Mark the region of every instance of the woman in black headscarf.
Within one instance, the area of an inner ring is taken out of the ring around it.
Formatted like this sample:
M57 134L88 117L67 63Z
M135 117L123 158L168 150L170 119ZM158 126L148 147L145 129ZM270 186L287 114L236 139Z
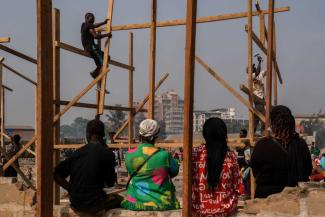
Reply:
M282 145L287 152L288 156L288 186L297 186L298 182L305 181L309 181L309 177L312 171L312 165L311 156L307 145L304 139L300 138L298 133L295 130L295 119L291 113L290 109L284 106L277 106L272 109L270 116L272 131L276 140Z

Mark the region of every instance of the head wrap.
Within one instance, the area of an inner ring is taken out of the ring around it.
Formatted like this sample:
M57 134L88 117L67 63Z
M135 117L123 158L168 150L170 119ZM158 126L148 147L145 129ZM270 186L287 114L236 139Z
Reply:
M159 137L158 136L160 129L159 125L158 125L157 121L150 119L146 119L141 122L139 128L139 134L142 136L147 138L151 140L157 137Z

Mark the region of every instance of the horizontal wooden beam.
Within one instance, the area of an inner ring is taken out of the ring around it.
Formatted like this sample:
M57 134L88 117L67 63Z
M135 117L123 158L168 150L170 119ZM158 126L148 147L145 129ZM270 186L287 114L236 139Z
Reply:
M135 148L139 146L139 143L133 143L131 144L125 143L121 144L108 144L107 146L112 149L123 148L127 149L130 148ZM78 149L86 145L84 144L57 144L59 145L54 145L54 149ZM181 143L157 143L156 142L155 147L164 148L182 148L183 146L183 142L179 142ZM245 146L245 144L244 143L232 142L228 143L228 145L232 145L236 144L237 145L241 145ZM203 143L195 143L194 142L193 147L197 147Z
M249 15L248 14L247 12L243 12L239 13L232 13L220 15L212 16L206 16L197 18L196 22L199 23L205 23L219 21L229 20L236 19L245 18ZM113 26L112 29L114 31L128 30L135 29L145 29L150 28L150 23L140 23L138 24L133 24L123 25ZM157 22L157 27L169 27L176 26L185 25L185 20L183 19L179 19L175 20L163 21ZM275 13L286 12L290 10L290 8L288 7L283 7L275 9ZM260 14L258 11L254 11L256 12L253 12L253 16L257 16ZM268 14L268 10L263 10L262 13L264 14ZM98 28L98 31L105 31L105 28Z
M261 104L265 105L265 100L262 99L253 93L253 100L259 102ZM248 87L247 87L243 84L241 84L240 87L241 90L248 95L250 95Z
M265 47L256 34L253 31L252 36L253 41L256 43L256 44L263 52L266 56L267 52L267 48L265 48ZM283 84L283 81L279 68L276 58L276 55L274 55L275 54L273 50L273 55L272 55L273 59L274 66L278 76L279 80L280 83ZM245 31L248 32L248 28L246 24L245 29Z
M32 63L37 64L37 60L27 55L17 51L13 49L8 47L1 44L0 45L0 49L11 54L23 59Z
M2 85L4 89L9 91L12 92L13 92L13 89L5 85Z
M126 111L135 111L135 108L132 108L120 106L109 106L105 105L104 108L106 110ZM75 107L88 108L93 109L97 109L97 104L84 103L80 102L78 103L76 103L72 106ZM54 102L55 104L63 105L67 105L71 102L70 101L66 101L62 100L58 103ZM147 112L147 109L142 109L141 112Z
M10 42L10 37L0 37L0 43L6 43Z
M4 68L5 68L12 72L18 76L22 78L36 86L37 84L36 82L26 76L14 69L5 64L3 64Z
M56 46L60 48L85 57L91 57L89 53L86 51L70 45L65 43L56 41L55 44ZM114 65L114 66L129 70L134 70L135 68L126 64L119 62L115 60L111 59L109 62L109 64Z
M249 101L247 100L240 94L231 86L220 76L211 68L200 58L197 56L195 57L196 61L208 72L223 86L233 95L242 103L252 112L256 114L264 123L265 121L265 116L250 105Z

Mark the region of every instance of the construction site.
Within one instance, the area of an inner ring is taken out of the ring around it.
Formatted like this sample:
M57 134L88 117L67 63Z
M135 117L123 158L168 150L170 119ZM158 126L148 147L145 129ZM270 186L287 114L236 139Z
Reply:
M261 0L223 1L221 8L212 8L218 3L193 0L180 1L150 0L141 1L123 0L92 1L93 7L85 11L86 3L76 1L38 0L28 3L28 8L19 8L18 0L12 3L2 2L1 13L15 7L18 11L6 12L10 17L0 15L1 20L16 19L13 23L0 22L0 150L1 154L0 175L0 217L30 217L125 216L162 216L166 217L187 216L226 216L249 217L325 216L325 211L321 204L325 199L325 170L322 166L325 149L317 144L316 133L307 133L306 116L295 115L296 134L305 140L310 150L309 157L313 169L308 176L309 180L299 180L298 184L287 186L282 190L263 198L256 197L257 182L254 170L249 163L240 172L241 177L246 175L244 192L236 196L238 201L234 212L227 214L220 213L196 214L193 206L196 171L193 167L193 153L206 142L204 136L193 135L196 118L192 117L198 103L207 100L217 104L226 98L229 105L239 105L248 121L247 135L243 137L238 132L226 135L229 152L234 152L239 160L239 150L250 150L248 162L259 141L273 136L271 111L279 105L287 105L298 96L287 96L295 91L289 87L300 84L295 77L295 72L289 73L288 59L281 60L289 51L286 45L291 38L286 38L279 30L290 29L288 18L295 8L284 3L301 4L289 1ZM133 176L140 172L151 156L130 174L126 156L136 150L142 142L140 122L144 119L157 120L157 95L160 90L182 87L184 101L179 107L182 118L181 138L173 139L158 137L153 147L167 151L171 157L178 157L179 171L170 181L175 189L175 196L180 206L174 209L158 210L131 210L121 207L92 214L71 207L71 192L59 183L56 174L58 165L89 145L86 132L79 132L81 137L64 139L62 131L68 121L78 117L103 121L112 117L113 112L122 112L125 116L114 129L105 131L105 145L116 158L115 172L118 176L113 185L103 188L106 195L118 195L125 198ZM14 16L31 8L36 13L35 30L31 27L35 39L25 39L20 42L9 32L17 28L14 23L29 15ZM85 44L80 44L80 26L74 27L68 25L78 20L81 24L88 15L94 19L94 14L98 15L99 24L92 22L86 33L95 41L102 63L97 63L93 50L87 50ZM265 66L262 98L256 91L255 83L263 62ZM217 37L227 40L228 36L220 32L235 28L243 35L229 35L229 41L236 37L234 42L223 42ZM19 133L22 143L13 153L8 151ZM311 116L310 127L322 122L321 110L318 115ZM218 49L219 43L235 47L230 50L238 53L238 57L233 57L227 49ZM27 116L32 120L32 128L24 127L27 123L17 121ZM229 72L235 69L227 66L239 64L242 72ZM168 61L174 61L182 65L171 69ZM145 10L147 22L136 17ZM318 155L313 152L315 141L319 148ZM174 51L179 42L176 38L181 41L180 51ZM18 46L24 43L31 45L26 49ZM317 86L300 87L306 91ZM324 44L319 44L320 49L325 50ZM21 126L16 128L8 126L13 124ZM227 10L238 3L239 7ZM95 60L97 68L92 72ZM225 70L229 75L223 74L220 70ZM232 82L230 73L236 78ZM276 162L280 156L272 157ZM10 170L15 176L7 175ZM132 13L138 7L143 9ZM211 90L210 85L219 88ZM14 98L17 91L20 97ZM296 129L304 124L305 128ZM134 20L128 24L125 20ZM14 113L20 111L16 118ZM255 59L260 63L258 68ZM221 66L218 70L216 62ZM206 76L202 79L199 74ZM145 117L139 118L140 113Z

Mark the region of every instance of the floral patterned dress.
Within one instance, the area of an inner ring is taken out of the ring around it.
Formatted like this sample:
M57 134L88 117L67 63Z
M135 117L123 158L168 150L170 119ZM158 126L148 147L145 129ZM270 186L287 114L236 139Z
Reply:
M179 170L179 166L176 160L171 157L170 153L163 149L156 152L158 149L151 144L141 144L137 148L129 150L126 155L125 162L127 170L130 176L150 155L154 154L144 165L137 174L137 175L133 177L129 184L125 197L121 204L121 207L126 209L139 211L142 210L152 210L156 211L163 210L179 209L180 207L178 200L176 198L176 191L171 179L177 175Z
M209 216L218 217L224 217L229 216L235 212L237 207L238 197L240 195L242 188L242 179L240 174L236 156L234 152L230 151L227 152L223 165L223 169L220 178L218 186L215 190L211 190L208 188L207 177L207 169L206 164L207 158L207 154L205 145L201 145L193 150L192 161L193 175L192 198L192 216L203 217Z

